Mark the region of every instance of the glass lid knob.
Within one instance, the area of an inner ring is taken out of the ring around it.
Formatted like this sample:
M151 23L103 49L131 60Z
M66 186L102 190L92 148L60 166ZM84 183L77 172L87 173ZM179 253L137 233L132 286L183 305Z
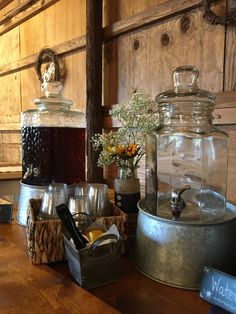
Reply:
M188 86L197 87L197 82L199 75L199 71L196 67L186 65L188 66L181 66L175 69L174 74L173 72L174 85L176 89Z

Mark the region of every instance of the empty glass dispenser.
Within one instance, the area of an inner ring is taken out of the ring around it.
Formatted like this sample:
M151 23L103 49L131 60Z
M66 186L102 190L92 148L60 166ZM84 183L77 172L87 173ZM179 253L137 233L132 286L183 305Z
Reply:
M213 124L212 112L215 104L215 98L212 93L198 88L197 83L199 72L197 68L190 66L181 66L174 71L174 89L159 94L156 98L157 106L160 117L160 124L156 131L147 138L146 171L146 208L152 214L164 218L183 221L204 222L213 221L219 219L225 214L227 179L228 145L228 137L226 133L216 128Z

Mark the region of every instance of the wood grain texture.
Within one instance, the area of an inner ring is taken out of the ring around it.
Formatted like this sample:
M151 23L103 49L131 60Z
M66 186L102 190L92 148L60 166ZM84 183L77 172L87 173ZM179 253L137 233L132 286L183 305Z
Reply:
M104 28L104 41L111 40L114 36L119 36L126 32L134 30L137 28L146 26L150 23L157 22L170 17L192 9L201 4L199 1L192 0L192 3L182 0L185 6L178 6L176 11L176 6L170 6L170 2L163 3L163 0L151 9L131 17L129 19L120 21ZM21 33L23 42L24 40L24 34L27 34L28 41L31 33L33 34L32 39L33 45L29 45L25 46L32 50L34 46L38 47L37 42L42 42L40 39L42 35L53 39L52 44L49 39L49 45L55 50L61 53L61 54L75 51L84 48L85 43L83 38L75 38L64 43L60 43L55 47L54 40L62 37L54 33L50 36L50 29L58 30L56 26L64 26L58 34L66 34L67 39L69 35L68 29L72 29L67 26L67 21L62 21L62 23L55 24L55 19L58 15L54 9L52 13L47 9L45 19L42 18L42 14L39 18L39 26L35 28L37 21L35 17L32 22L30 21L25 28L24 24L20 27L24 29ZM35 55L31 55L22 59L13 64L5 64L5 66L0 69L0 75L4 75L11 72L20 70L20 69L32 66L32 61L35 57ZM61 6L66 2L61 0L59 8L64 14L59 15L59 20L66 16L72 16L68 21L73 21L76 19L69 12L65 13L71 7L81 6L81 2L78 1L69 6L67 2L65 8ZM45 31L41 29L40 25L45 24ZM38 30L40 36L37 36L35 30ZM47 18L47 13L48 11L50 12L48 16L51 18ZM117 11L113 9L117 17ZM20 52L24 55L24 51ZM76 13L76 10L72 11ZM83 13L83 10L79 11ZM37 39L35 43L35 38Z
M108 313L134 313L138 314L145 313L161 314L161 313L184 314L207 314L210 310L210 305L199 298L199 292L174 288L156 282L144 276L136 270L129 260L127 256L121 257L120 270L120 277L117 282L91 290L92 294L82 289L73 282L66 263L51 265L51 268L45 265L41 265L37 266L30 264L27 258L25 244L26 240L25 229L18 225L15 221L11 224L1 224L0 251L0 256L1 260L0 269L1 276L0 287L0 299L5 301L1 303L3 313L56 313L60 314L67 313L93 314Z
M20 59L20 53L19 48L20 44L19 35L19 29L17 28L0 37L0 57L1 55L0 62L0 68L5 64L10 64L15 62L15 61Z
M236 90L236 23L229 25L226 28L226 33L225 52L225 59L224 80L224 91ZM228 0L228 10L235 9L236 9L236 4L234 0Z
M213 119L214 117L213 123L216 124L220 125L231 124L236 124L236 91L231 91L229 92L220 92L215 94L216 96L216 104L215 108L213 112ZM116 128L121 127L121 125L118 120L117 120L113 118L109 115L109 110L113 108L112 107L111 105L106 105L103 109L103 125L105 129Z
M38 53L29 56L3 65L4 66L0 66L0 76L4 76L8 74L28 68L34 66L35 63L38 55ZM81 36L71 40L64 42L53 47L53 51L54 49L58 55L59 56L63 56L76 51L83 50L85 49L86 45L85 36Z
M3 5L4 3L4 2L8 4L6 5L4 5L0 10L0 19L6 15L6 14L12 10L18 5L19 5L20 1L21 0L14 0L8 1L3 0Z
M117 103L118 85L118 74L117 76L118 70L117 49L117 41L118 40L114 39L110 41L105 43L104 44L104 52L103 57L104 55L103 80L103 103L107 105L109 105Z
M125 33L131 30L134 30L145 25L146 26L154 22L160 21L164 19L168 18L174 15L178 15L201 5L201 1L197 0L188 0L190 1L182 0L171 0L166 2L158 4L157 6L154 6L149 10L144 11L130 17L125 20L121 20L114 23L110 26L105 27L104 32L105 38L109 38L117 36Z
M1 90L0 97L0 130L20 129L20 114L21 110L20 87L20 72L4 77L0 77ZM19 30L17 28L7 33L5 36L0 36L0 65L8 62L12 62L20 58L19 49ZM1 150L5 150L3 146ZM2 160L6 157L2 156Z
M21 46L21 58L25 58L39 52L39 50L46 46L53 48L57 51L57 47L60 48L58 53L62 53L63 48L59 46L64 43L65 43L64 49L68 49L71 44L72 52L74 49L74 45L82 40L84 45L83 38L79 38L85 35L86 31L85 6L86 2L82 0L61 0L46 10L35 16L20 26Z
M57 1L60 1L58 0L46 0L42 3L39 2L39 5L35 4L33 7L32 4L33 4L39 1L39 0L33 1L35 0L29 0L24 3L20 4L18 8L16 8L0 20L0 36L4 34L10 30L16 27L29 19L35 15L41 12L46 9Z
M13 9L6 14L4 15L6 16L2 17L0 21L0 25L6 24L8 22L17 15L25 11L36 3L39 0L27 0L21 3Z
M7 173L0 172L0 180L3 181L1 180L6 180L21 179L22 177L22 172L20 171L16 171L18 172L5 172ZM2 163L2 159L0 162L0 166ZM1 148L1 144L0 146ZM2 183L3 185L3 182Z
M102 129L102 109L101 105L102 99L102 0L88 0L86 10L87 29L86 34L86 76L87 102L86 109L87 131L87 180L90 182L103 182L103 176L102 169L97 166L97 162L99 153L94 151L91 140L95 133L101 133Z
M13 1L11 0L1 0L0 3L0 10L6 6L11 2Z
M121 313L130 314L142 314L144 313L153 314L208 314L210 310L210 305L199 298L199 292L179 289L156 282L144 276L135 269L128 257L122 257L121 272L120 280L111 286L104 286L93 290L93 294L95 295L109 304L116 307Z
M236 91L225 91L227 92L222 92L216 93L216 108L231 108L235 107L236 103Z
M198 9L189 13L190 23L188 31L184 33L180 32L181 15L158 24L147 29L141 30L119 37L117 42L118 70L118 103L125 103L134 91L144 92L150 94L153 98L159 93L173 87L172 72L177 66L185 64L192 64L199 68L201 73L199 81L199 87L215 92L220 92L223 88L223 71L224 47L221 42L224 42L224 28L219 26L211 27L202 22L202 14ZM169 40L167 45L162 43L163 35L167 36ZM216 50L211 50L213 45ZM138 46L134 43L138 41Z
M223 129L228 133L229 137L229 155L228 170L227 189L227 199L231 202L236 203L235 187L236 185L236 166L235 168L236 162L236 128L235 124L230 126L224 126Z
M0 94L0 123L8 123L19 122L19 118L21 110L20 84L20 72L15 74L10 75L6 78L0 78L0 83L2 91Z

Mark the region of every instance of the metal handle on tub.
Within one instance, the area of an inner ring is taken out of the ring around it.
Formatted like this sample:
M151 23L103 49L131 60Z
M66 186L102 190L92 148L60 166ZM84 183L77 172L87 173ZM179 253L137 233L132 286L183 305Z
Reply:
M88 214L83 212L79 212L72 215L75 222L76 227L78 228L81 233L85 233L84 232L89 225L93 223L93 218Z
M118 238L115 234L107 234L105 235L100 237L96 240L93 243L89 249L89 253L90 255L94 255L94 251L95 252L97 247L102 243L105 241L110 240L115 240L115 244L117 244L119 239ZM112 251L114 249L113 245L112 247Z

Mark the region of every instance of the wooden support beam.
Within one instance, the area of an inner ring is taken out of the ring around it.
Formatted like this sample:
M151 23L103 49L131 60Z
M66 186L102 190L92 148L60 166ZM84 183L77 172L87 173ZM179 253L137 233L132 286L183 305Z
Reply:
M185 13L185 12L196 8L202 5L202 0L169 0L169 1L157 5L136 15L132 16L125 20L121 20L110 25L104 28L104 40L110 40L111 38L119 36L123 34L134 30L163 20L179 14Z
M236 60L236 28L235 23L226 26L226 30L225 49L225 56L224 77L224 91L236 90L236 66L235 68ZM227 9L228 13L231 10L236 9L236 1L234 0L227 0Z
M0 36L4 34L22 23L39 13L46 9L60 0L44 0L43 2L39 0L27 0L15 8L4 16L0 21Z
M97 166L98 152L94 152L91 141L92 136L96 133L102 133L102 108L101 104L102 100L102 0L87 0L86 3L86 69L87 78L86 76L87 100L86 110L87 126L87 156L88 160L87 165L87 178L88 182L103 182L103 170Z
M33 6L33 4L34 4L40 0L28 0L21 3L13 9L3 16L0 20L0 25L2 25L6 23L16 16L24 11L25 11L29 8Z
M0 10L6 6L14 0L0 0Z
M37 53L21 59L16 61L12 61L12 62L2 66L0 66L0 77L14 72L28 68L34 65L38 56L38 53ZM78 51L86 48L86 39L85 35L84 35L68 41L64 42L53 47L53 50L55 50L59 56L63 56L74 51Z

